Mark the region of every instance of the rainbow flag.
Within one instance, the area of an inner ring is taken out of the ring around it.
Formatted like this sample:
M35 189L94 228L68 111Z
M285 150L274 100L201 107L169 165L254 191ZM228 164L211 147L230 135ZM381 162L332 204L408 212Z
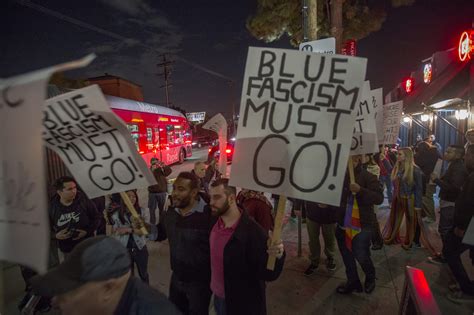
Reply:
M352 252L352 241L355 236L360 233L361 229L360 218L360 214L358 204L355 196L351 194L348 200L345 216L344 222L345 236L345 242L348 249Z

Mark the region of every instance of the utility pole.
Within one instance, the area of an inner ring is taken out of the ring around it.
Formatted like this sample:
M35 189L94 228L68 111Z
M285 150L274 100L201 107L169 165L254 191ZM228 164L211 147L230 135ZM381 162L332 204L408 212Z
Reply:
M173 86L169 82L172 68L171 65L175 62L173 61L167 60L166 55L167 54L164 54L160 55L162 58L162 62L157 64L158 68L163 68L163 72L162 72L157 75L165 77L164 78L165 84L159 87L161 88L165 88L166 102L166 106L170 108L170 105L169 88Z

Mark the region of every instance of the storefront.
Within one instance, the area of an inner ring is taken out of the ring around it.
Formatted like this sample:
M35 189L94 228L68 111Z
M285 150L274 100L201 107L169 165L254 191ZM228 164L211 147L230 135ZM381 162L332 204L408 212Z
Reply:
M424 139L433 133L443 148L451 144L464 144L464 135L466 130L474 127L474 113L473 109L474 99L474 30L469 30L459 35L459 46L448 50L434 53L431 57L423 60L418 69L413 72L386 96L385 103L403 100L404 104L404 116L401 123L400 136L403 146L413 145L417 141L417 137Z

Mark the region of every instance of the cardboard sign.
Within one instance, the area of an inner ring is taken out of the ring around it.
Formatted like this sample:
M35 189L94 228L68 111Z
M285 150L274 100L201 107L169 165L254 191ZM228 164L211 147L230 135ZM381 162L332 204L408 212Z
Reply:
M219 149L220 153L219 156L218 169L221 174L226 174L227 162L227 156L226 152L227 146L227 122L222 114L218 114L214 116L202 126L203 129L212 130L218 134L219 144Z
M91 55L83 59L6 79L0 79L0 260L18 263L29 267L41 273L47 270L49 254L50 231L47 207L47 197L43 151L41 136L41 106L46 96L47 85L50 75L56 71L62 71L87 65L95 57Z
M398 139L399 132L401 121L402 114L403 110L403 101L400 101L391 103L384 105L383 116L384 117L383 124L384 135L382 143L385 144L396 144Z
M384 89L380 88L379 89L371 90L371 98L370 102L372 103L372 107L374 110L374 117L376 125L376 129L378 138L378 143L382 143L383 141L384 130L383 125L383 90Z
M299 46L299 50L302 51L317 53L331 54L335 54L336 52L336 45L335 38L331 37L333 38L328 38L324 39L301 43Z
M376 112L374 107L372 93L370 89L370 81L365 81L363 87L356 118L351 145L351 155L367 154L370 153L378 152L378 141L375 116Z
M99 87L94 85L52 98L47 100L44 105L43 134L43 139L46 145L56 152L61 158L89 198L93 198L104 195L149 186L156 183L153 176L138 153L125 124L112 112Z
M353 130L366 70L367 59L345 56L308 53L291 50L256 48L250 47L248 55L242 93L239 124L231 174L230 183L235 186L333 205L339 205Z

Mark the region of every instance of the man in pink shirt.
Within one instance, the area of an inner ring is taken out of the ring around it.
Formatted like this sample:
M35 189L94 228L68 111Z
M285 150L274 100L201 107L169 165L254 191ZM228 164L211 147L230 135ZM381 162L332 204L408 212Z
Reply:
M211 289L214 295L214 305L217 315L248 314L266 314L265 281L272 281L277 279L282 271L285 257L284 248L281 240L275 245L268 247L268 237L262 227L260 226L244 212L238 208L236 200L236 191L234 187L228 185L228 179L221 179L211 183L210 194L210 205L213 214L219 217L211 232L210 239L211 267ZM266 266L269 255L273 255L277 258L274 270L267 270Z

